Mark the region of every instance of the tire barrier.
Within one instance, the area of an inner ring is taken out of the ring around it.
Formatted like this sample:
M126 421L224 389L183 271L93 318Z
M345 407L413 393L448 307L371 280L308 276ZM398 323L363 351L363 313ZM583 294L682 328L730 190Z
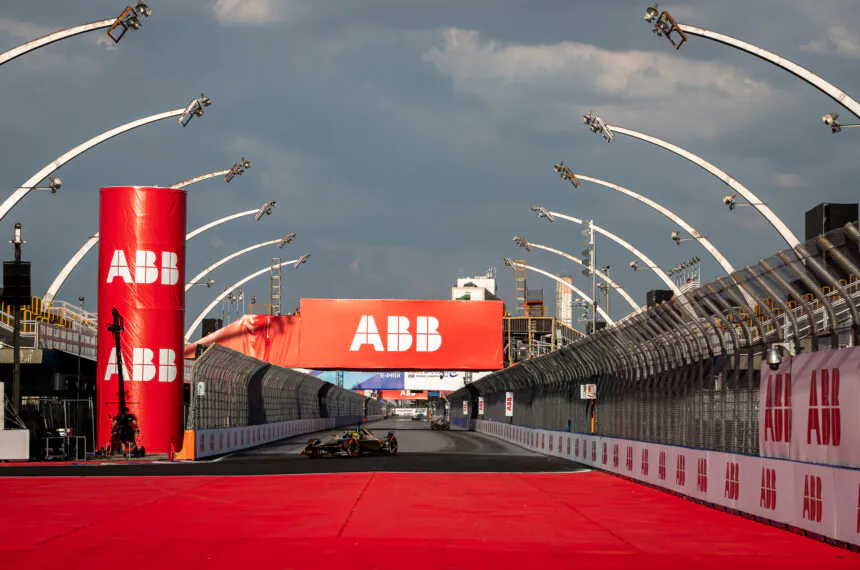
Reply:
M193 364L191 372L191 399L180 459L195 459L241 450L298 435L382 418L383 407L380 402L341 388L304 373L271 365L215 344L206 350Z
M813 537L829 539L843 546L860 547L860 520L857 515L860 504L860 470L666 445L632 440L531 428L494 421L475 420L473 424L475 431L493 436L532 451L569 460L685 496L711 506L794 529Z

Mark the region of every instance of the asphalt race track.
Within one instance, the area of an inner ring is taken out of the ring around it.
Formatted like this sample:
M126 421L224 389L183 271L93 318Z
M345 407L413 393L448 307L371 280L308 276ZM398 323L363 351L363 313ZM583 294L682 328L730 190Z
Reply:
M376 435L384 436L387 431L394 431L398 440L399 450L395 457L367 453L357 458L340 457L310 458L298 453L311 438L323 438L333 433L343 433L344 428L302 435L275 443L217 458L192 462L142 462L138 463L89 461L85 464L0 465L0 476L160 476L211 475L215 476L366 472L565 472L582 469L577 464L535 453L482 434L454 429L447 431L430 430L430 422L406 419L374 422L365 425Z

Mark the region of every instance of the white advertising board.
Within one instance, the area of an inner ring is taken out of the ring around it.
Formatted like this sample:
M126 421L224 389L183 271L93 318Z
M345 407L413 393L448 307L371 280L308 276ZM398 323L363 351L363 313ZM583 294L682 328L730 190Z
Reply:
M596 392L597 388L596 384L581 384L580 387L580 395L581 399L596 399Z
M403 388L408 390L425 391L455 391L463 387L467 382L466 372L458 371L415 371L415 372L403 372ZM493 372L471 372L471 381L475 381Z
M508 418L513 416L513 392L506 392L505 399L505 414Z
M856 412L860 407L860 348L856 347L834 351L820 351L786 359L778 370L772 370L764 362L761 375L759 411L759 432L761 455L807 462L860 468L860 416Z
M480 415L484 415L484 398L479 396L478 401L478 414Z

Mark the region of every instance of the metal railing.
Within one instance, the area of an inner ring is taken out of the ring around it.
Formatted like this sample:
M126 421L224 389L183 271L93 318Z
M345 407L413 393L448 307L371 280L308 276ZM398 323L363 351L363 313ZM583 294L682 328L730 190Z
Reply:
M85 329L79 328L71 329L47 323L36 322L34 338L34 349L53 349L63 351L90 360L97 360L97 335Z
M523 362L477 381L447 397L456 411L464 401L485 397L485 418L503 420L505 391L514 391L516 424L535 427L590 432L592 418L589 400L579 400L580 384L598 384L595 434L738 453L758 454L759 377L763 352L773 345L790 345L798 352L856 346L860 327L860 276L857 227L849 224L839 229L710 283L603 329L553 353Z

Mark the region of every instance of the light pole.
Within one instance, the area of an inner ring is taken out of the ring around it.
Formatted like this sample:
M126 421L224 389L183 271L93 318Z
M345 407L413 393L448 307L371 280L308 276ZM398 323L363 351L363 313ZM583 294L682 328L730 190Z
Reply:
M77 367L76 399L80 399L81 375L81 362L82 340L82 322L78 322L78 344ZM79 298L79 306L83 315L85 303L85 297L81 296Z
M200 324L205 316L232 291L242 286L249 281L271 270L271 266L266 267L245 277L228 288L212 301L198 316L186 332L184 341L188 342L192 334ZM280 263L280 268L293 263L296 268L305 263L310 256L309 254L304 254L299 258Z
M581 174L575 174L579 180L586 181L615 191L628 196L652 208L677 225L690 235L692 240L699 242L730 276L735 270L727 259L710 241L707 237L703 235L682 218L664 206L652 200L625 187L606 181Z
M772 225L792 249L800 243L797 237L775 213L754 194L742 184L714 165L698 156L684 149L660 139L636 131L613 125L606 124L600 117L594 116L590 112L582 119L592 132L601 132L606 139L608 132L610 136L607 142L614 137L613 133L623 134L649 143L674 153L704 169L730 187L733 191L742 196Z
M660 11L656 3L647 9L643 20L654 25L654 33L658 36L666 36L677 50L686 42L688 34L705 38L730 46L755 56L785 70L806 82L831 98L860 119L860 104L845 92L834 85L803 67L776 54L738 39L702 28L677 23L667 11ZM824 122L829 126L834 127L825 120L828 115L824 115ZM677 34L679 41L675 41L673 34ZM838 127L831 132L840 132Z
M186 293L192 286L205 286L209 289L215 283L214 279L210 279L202 282L193 280L185 285L185 289Z
M553 274L531 265L518 263L507 257L502 257L504 264L509 267L516 268L525 268L529 271L532 271L543 275L561 284L569 289L586 303L590 306L595 307L596 305L591 297L573 285ZM606 321L608 325L614 325L614 322L608 314L603 309L598 306L597 311Z
M53 300L68 277L78 264L82 261L85 256L99 241L99 234L98 232L87 240L84 244L67 263L56 277L43 298L43 304L50 304ZM269 215L276 204L273 200L259 209L244 211L221 218L197 228L186 235L186 242L194 237L207 230L232 220L245 216L254 215L258 221L265 215Z
M608 281L598 285L605 294L606 306L606 312L611 314L610 307L610 292L609 283ZM604 275L608 275L610 269L610 265L604 265L601 270Z
M214 171L182 181L170 186L171 189L179 189L216 177L223 176L226 183L231 182L235 175L242 176L251 166L251 162L243 157L238 161L229 169Z
M629 252L637 257L649 268L672 290L675 295L682 294L677 286L660 267L655 264L650 258L629 243L618 236L596 225L593 225L594 231L616 242ZM556 218L564 219L582 225L584 224L584 220L553 211L550 211L543 207L534 205L531 209L536 212L539 218L544 218L551 222ZM631 267L638 271L639 267L638 262L631 262Z
M31 190L35 188L47 177L71 160L100 144L114 137L142 126L165 119L174 117L187 118L185 125L192 117L202 115L202 108L211 104L210 100L201 94L201 98L192 100L187 107L145 117L120 126L100 134L73 148L45 166L31 177L13 192L0 206L0 220L6 217L10 210Z
M0 66L25 54L40 48L70 37L97 30L108 28L108 34L114 42L118 43L129 29L136 30L141 27L141 19L151 16L152 10L140 0L135 6L125 8L119 17L96 21L58 31L28 42L17 47L0 54ZM115 33L118 29L120 33Z
M229 255L209 266L199 273L192 279L190 284L186 285L186 292L190 289L191 285L200 280L213 271L231 260L251 251L270 245L276 245L280 248L287 244L292 243L296 236L296 233L288 233L282 238L259 243L240 250Z
M531 251L531 247L554 253L576 263L582 267L586 267L583 261L563 251L537 243L528 241L524 238L518 235L514 235L513 240L519 247L523 247L527 251ZM635 312L639 312L642 310L628 293L608 276L608 272L609 266L607 265L600 271L595 272L598 277L615 290L624 298Z

